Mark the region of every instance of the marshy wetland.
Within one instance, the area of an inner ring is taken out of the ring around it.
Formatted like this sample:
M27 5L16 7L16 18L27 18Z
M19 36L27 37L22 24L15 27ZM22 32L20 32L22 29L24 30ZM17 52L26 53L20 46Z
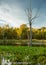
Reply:
M40 65L45 65L46 64L46 47L30 47L30 46L0 46L0 65L1 65L2 62L4 61L1 60L4 58L4 60L7 60L8 61L9 60L9 64L11 62L11 65L26 65L26 63L25 64L16 64L17 62L20 62L21 63L21 62L24 63L24 62L32 63L30 65L37 65L38 64L39 65L40 62ZM29 64L28 64L29 65Z

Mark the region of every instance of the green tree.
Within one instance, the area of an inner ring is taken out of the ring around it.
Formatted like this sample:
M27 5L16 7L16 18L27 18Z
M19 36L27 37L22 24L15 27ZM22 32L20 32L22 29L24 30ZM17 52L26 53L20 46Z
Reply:
M27 39L28 37L27 33L28 35L27 31L28 33L28 28L26 24L22 24L20 27L21 35L22 40L23 39Z
M18 34L16 30L16 28L14 28L12 33L13 37L12 35L13 39L18 39Z

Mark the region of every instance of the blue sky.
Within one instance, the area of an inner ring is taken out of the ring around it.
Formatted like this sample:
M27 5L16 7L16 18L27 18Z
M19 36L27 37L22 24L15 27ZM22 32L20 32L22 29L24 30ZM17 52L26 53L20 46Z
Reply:
M28 26L27 22L28 24L28 18L26 14L25 10L28 10L26 9L30 7L30 5L31 3L32 15L33 17L36 13L38 8L40 8L39 11L38 15L40 16L33 21L32 22L32 27L39 28L44 26L45 28L46 26L46 0L0 0L0 26L4 25L5 24L9 24L9 25L14 27L18 27L22 24L27 24ZM31 1L32 2L30 2L30 1Z

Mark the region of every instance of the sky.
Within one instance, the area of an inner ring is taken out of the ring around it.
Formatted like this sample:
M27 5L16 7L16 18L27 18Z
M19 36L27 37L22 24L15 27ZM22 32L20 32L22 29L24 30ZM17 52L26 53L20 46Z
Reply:
M32 27L35 28L46 27L46 0L0 0L0 26L2 26L7 24L13 27L18 27L22 24L27 24L29 26L28 16L27 16L26 12L28 8L31 8L32 10L32 17L34 17L38 9L39 11L37 15L38 17L32 21Z

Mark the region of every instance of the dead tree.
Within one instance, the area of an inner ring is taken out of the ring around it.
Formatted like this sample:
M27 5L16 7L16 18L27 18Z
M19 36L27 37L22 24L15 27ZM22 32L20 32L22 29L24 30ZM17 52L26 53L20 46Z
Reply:
M39 15L38 14L40 7L38 8L36 13L34 17L32 17L32 10L30 5L30 8L26 9L26 14L28 18L30 29L30 44L28 45L32 46L32 21L37 18L38 18Z

